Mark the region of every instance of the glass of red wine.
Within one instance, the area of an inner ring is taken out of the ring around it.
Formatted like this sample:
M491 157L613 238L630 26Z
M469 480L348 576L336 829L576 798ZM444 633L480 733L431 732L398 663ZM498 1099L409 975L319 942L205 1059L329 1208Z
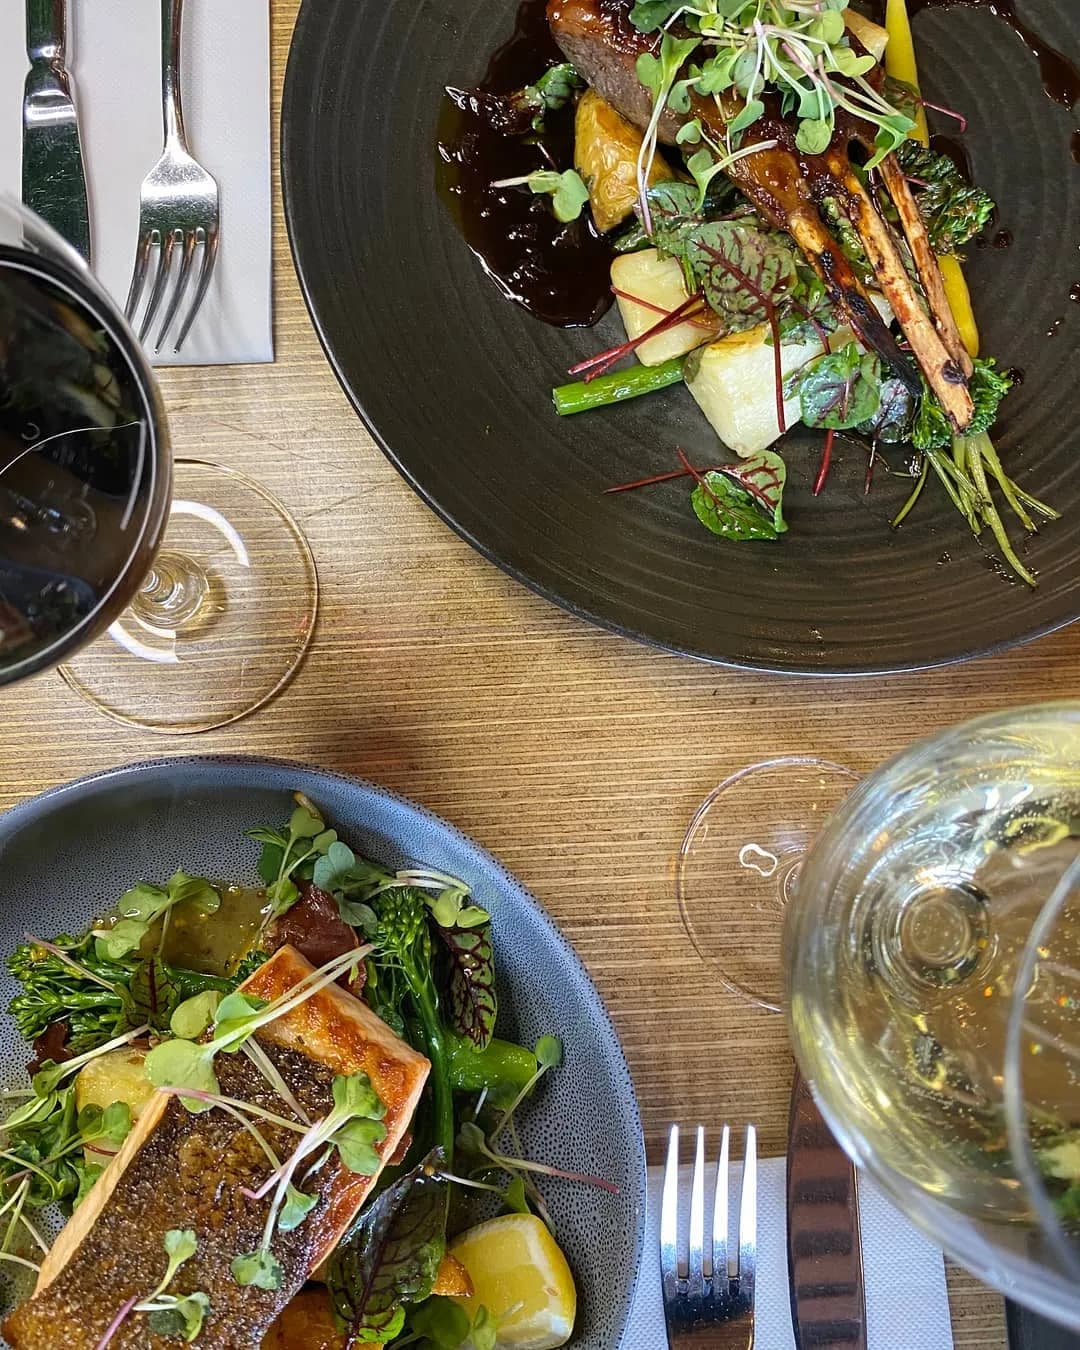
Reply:
M317 605L317 580L310 550L296 522L264 488L235 470L193 459L172 460L168 429L153 372L118 309L74 250L19 202L0 194L0 684L58 666L67 684L112 718L157 731L186 734L231 722L261 706L293 677L311 638Z

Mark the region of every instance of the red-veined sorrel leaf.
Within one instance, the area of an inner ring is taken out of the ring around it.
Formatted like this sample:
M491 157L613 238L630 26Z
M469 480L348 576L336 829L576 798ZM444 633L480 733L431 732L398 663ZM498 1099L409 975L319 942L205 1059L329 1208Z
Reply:
M417 1168L400 1178L367 1207L333 1254L326 1278L336 1314L348 1329L348 1345L374 1340L391 1341L401 1332L404 1320L403 1303L418 1303L429 1297L445 1249L449 1183L436 1174L443 1161L442 1149L433 1150Z
M497 1014L497 998L494 985L494 966L490 923L474 928L435 928L447 951L450 965L448 996L448 1009L454 1029L480 1049L486 1048L493 1035Z

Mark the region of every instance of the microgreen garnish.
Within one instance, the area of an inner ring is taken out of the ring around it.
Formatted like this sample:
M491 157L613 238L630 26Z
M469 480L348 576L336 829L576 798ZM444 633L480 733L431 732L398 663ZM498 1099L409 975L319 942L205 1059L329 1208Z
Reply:
M301 1137L293 1153L257 1190L243 1188L243 1194L256 1201L274 1191L259 1248L236 1257L232 1264L232 1272L236 1283L270 1289L280 1288L281 1268L270 1249L275 1228L287 1231L301 1224L317 1203L318 1197L302 1193L292 1184L298 1170L305 1161L335 1149L343 1165L352 1172L373 1177L381 1164L375 1147L385 1139L387 1131L382 1121L386 1109L363 1072L349 1076L337 1075L332 1085L333 1105L325 1117L309 1128Z
M209 1041L199 1042L177 1039L162 1042L147 1054L145 1068L150 1081L157 1087L184 1087L216 1095L220 1091L212 1064L219 1052L234 1053L261 1027L292 1011L363 959L372 950L368 946L343 953L310 974L268 1004L239 992L226 995L216 1007L214 1022L214 1033ZM195 1113L206 1106L195 1098L184 1100L188 1109Z
M654 95L652 134L665 104L680 112L686 109L671 98L676 74L691 51L700 47L706 55L688 78L678 83L704 96L739 98L743 106L728 123L728 136L738 136L765 116L767 92L777 95L782 116L793 115L797 124L796 144L804 154L821 154L831 141L840 109L873 128L875 152L867 166L872 168L904 141L914 126L913 119L882 97L865 78L877 63L872 56L856 52L847 33L844 16L847 0L639 0L629 16L639 31L654 32L677 19L692 33L665 85L650 64L638 68L639 79ZM643 194L644 180L639 171L639 189ZM674 40L665 32L660 44ZM653 151L646 145L645 164Z
M535 195L551 195L552 210L557 220L566 223L577 219L588 200L588 189L580 175L573 168L560 172L548 169L539 169L525 175L494 181L490 186L498 188L525 186Z
M115 961L138 950L153 924L160 920L162 924L161 937L163 941L170 914L178 904L189 904L199 913L206 915L215 913L220 906L221 900L219 893L206 879L192 876L178 869L164 888L142 881L123 894L115 907L115 922L109 926L93 929L97 959Z
M297 803L284 832L261 827L248 831L250 837L264 845L258 866L259 874L267 886L267 898L275 915L280 915L290 908L300 894L295 880L306 864L310 870L313 860L326 853L337 838L336 831L329 829L315 807L303 794L298 793L293 795Z
M552 1036L544 1036L537 1041L534 1052L537 1060L537 1068L529 1081L523 1085L515 1097L505 1110L492 1131L492 1137L497 1138L506 1127L525 1098L531 1094L540 1080L546 1072L561 1065L563 1060L563 1048L560 1040Z
M133 1296L121 1307L94 1350L105 1350L128 1317L134 1312L147 1313L150 1332L163 1337L178 1337L190 1343L199 1335L210 1304L208 1296L201 1291L182 1296L172 1295L166 1292L179 1270L197 1252L198 1242L193 1230L172 1229L165 1234L163 1244L167 1259L166 1270L160 1282L148 1297Z
M481 1127L472 1122L465 1122L459 1131L458 1144L462 1150L486 1160L490 1164L511 1174L524 1172L583 1183L602 1189L612 1194L619 1194L619 1189L615 1184L604 1179L577 1172L560 1169L522 1157L510 1156L499 1151L488 1138Z
M652 110L639 151L636 168L638 195L643 225L647 234L652 235L652 226L647 188L650 171L655 157L660 119L667 105L684 113L689 107L688 81L676 81L679 70L699 44L698 37L679 39L666 32L662 36L658 54L642 53L636 61L636 72L639 80L652 96Z

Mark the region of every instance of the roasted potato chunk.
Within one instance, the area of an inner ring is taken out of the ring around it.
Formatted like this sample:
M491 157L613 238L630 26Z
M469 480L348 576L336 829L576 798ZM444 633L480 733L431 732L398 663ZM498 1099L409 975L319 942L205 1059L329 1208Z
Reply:
M641 132L590 88L582 96L577 107L575 119L575 167L588 187L590 205L596 228L601 232L606 232L622 222L632 213L636 197L636 168L643 137ZM675 177L666 163L658 153L654 158L649 176L649 184Z

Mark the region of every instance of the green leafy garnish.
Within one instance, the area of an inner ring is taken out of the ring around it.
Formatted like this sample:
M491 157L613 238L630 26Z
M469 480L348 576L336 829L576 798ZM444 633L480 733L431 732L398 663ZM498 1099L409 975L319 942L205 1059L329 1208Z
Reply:
M529 174L495 181L491 187L527 186L534 195L551 195L553 213L560 222L567 223L578 218L589 197L588 188L579 174L573 168L561 172L545 169L539 169Z
M447 1008L454 1030L481 1050L487 1047L493 1037L498 1008L490 923L482 922L479 927L449 927L439 924L436 930L446 950L449 972Z
M234 1258L230 1268L234 1281L243 1286L252 1286L269 1291L274 1291L280 1288L283 1276L282 1268L276 1257L267 1249L261 1248L255 1252L241 1255Z
M785 388L786 397L796 392L800 401L801 419L807 426L839 430L857 427L874 418L880 405L881 363L876 354L866 352L854 341L837 350L814 359L790 378Z
M109 926L93 930L97 958L102 961L116 961L139 949L153 925L160 920L165 924L170 913L177 905L186 904L205 916L215 913L220 906L221 898L217 890L204 878L192 876L178 869L164 888L142 881L127 891L120 899L115 910L116 921Z
M180 1338L189 1343L195 1340L201 1331L204 1319L210 1308L210 1300L204 1292L199 1291L180 1296L166 1292L181 1267L194 1256L198 1248L197 1236L193 1230L172 1229L167 1232L163 1241L167 1262L164 1275L151 1294L145 1300L133 1297L119 1309L97 1346L97 1350L105 1350L129 1316L136 1312L147 1314L149 1329L157 1335L172 1338Z
M266 826L248 832L249 836L262 843L263 847L258 866L259 875L267 885L267 897L274 915L282 915L299 898L298 879L310 879L314 868L314 860L326 853L337 839L336 831L329 829L313 804L303 794L297 793L293 795L297 804L284 831L276 831Z
M586 86L571 64L563 62L552 66L535 82L509 96L508 103L518 116L527 118L529 128L540 135L544 132L547 113L559 111L570 103L576 94Z
M699 520L713 533L732 541L776 539L788 529L782 513L782 497L786 479L786 467L781 457L773 451L764 451L738 464L694 474L697 484L691 496L691 504Z
M299 1006L364 958L366 950L359 948L340 955L307 976L268 1004L236 991L222 998L215 1011L213 1035L209 1041L197 1042L181 1039L167 1040L154 1047L146 1056L145 1071L154 1086L184 1088L207 1094L220 1094L212 1063L219 1052L235 1053L261 1027ZM209 1108L205 1102L184 1097L186 1109L195 1113Z
M797 0L637 0L631 11L631 22L642 32L655 32L677 17L693 36L683 41L704 49L698 66L682 84L704 95L728 95L742 100L743 108L729 124L727 154L735 150L730 139L754 126L765 114L768 92L779 100L781 114L796 121L796 146L806 154L821 154L832 141L838 112L842 110L867 125L876 147L867 167L872 168L905 141L915 124L908 112L887 101L866 78L877 63L872 56L854 50L843 17L849 0L826 0L810 5ZM659 82L651 65L637 67L640 81L654 94L654 121L663 103L680 110L671 95L676 91L675 75L690 52L685 50L666 83Z
M968 183L952 159L909 139L898 148L897 155L901 168L913 182L913 190L934 251L939 254L957 253L989 223L995 209L995 203L983 190Z
M380 1339L391 1341L400 1334L404 1324L403 1303L418 1303L429 1297L445 1248L446 1214L449 1184L437 1174L443 1159L438 1149L381 1194L361 1214L355 1225L334 1251L326 1277L336 1315L353 1336L362 1332L367 1339L377 1332Z
M258 1250L239 1255L231 1265L236 1283L267 1288L279 1288L281 1269L271 1252L271 1242L278 1227L287 1231L300 1225L318 1202L318 1196L304 1194L292 1182L303 1162L335 1150L344 1166L355 1173L374 1177L381 1163L375 1146L386 1139L387 1131L382 1122L386 1110L365 1073L335 1076L332 1086L333 1104L327 1115L304 1132L291 1156L279 1166L256 1191L243 1190L250 1199L259 1200L274 1192Z
M218 1007L223 997L218 991L209 990L198 994L178 1005L171 1014L170 1029L174 1037L192 1041L199 1039L213 1024Z
M434 1296L409 1311L405 1330L410 1339L414 1337L424 1338L427 1346L442 1350L496 1350L498 1325L487 1308L481 1305L472 1319L461 1305L449 1298Z

